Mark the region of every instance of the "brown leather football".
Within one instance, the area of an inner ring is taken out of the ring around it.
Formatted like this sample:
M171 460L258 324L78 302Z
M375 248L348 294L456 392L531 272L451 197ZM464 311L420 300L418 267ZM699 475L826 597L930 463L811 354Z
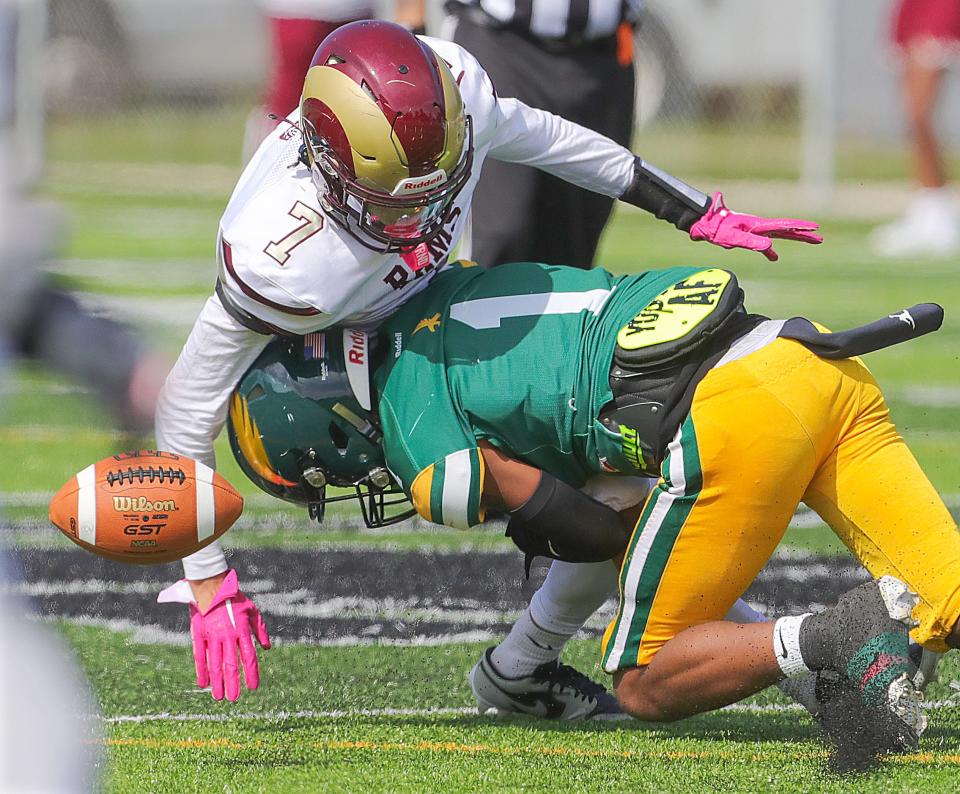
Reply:
M229 529L242 512L243 500L239 493L220 475L204 464L176 454L149 450L117 454L90 465L71 478L52 498L49 509L50 520L68 537L83 548L115 561L139 564L158 564L178 560L206 546Z

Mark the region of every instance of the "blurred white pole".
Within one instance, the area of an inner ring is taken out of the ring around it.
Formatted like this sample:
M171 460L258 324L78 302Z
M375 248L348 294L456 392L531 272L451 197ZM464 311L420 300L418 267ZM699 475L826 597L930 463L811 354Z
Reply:
M801 180L805 199L815 210L829 210L832 202L835 178L836 108L837 30L838 18L836 0L808 0L803 17L807 22L807 41L802 88L802 132L803 142Z
M34 188L41 179L45 164L46 112L44 58L47 49L46 45L48 0L16 0L19 8L16 48L16 72L14 122L14 146L18 162L17 183L22 188Z

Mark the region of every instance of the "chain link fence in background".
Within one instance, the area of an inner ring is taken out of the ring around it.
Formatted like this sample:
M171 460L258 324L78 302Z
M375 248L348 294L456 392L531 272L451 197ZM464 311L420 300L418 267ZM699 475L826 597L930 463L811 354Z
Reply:
M635 47L638 75L636 148L648 159L691 180L789 182L823 209L829 208L835 180L905 180L907 172L894 63L888 54L885 33L892 0L813 0L798 7L757 0L647 0ZM20 71L35 87L24 91L25 146L36 151L44 138L37 108L36 78L41 71L45 86L48 130L46 159L55 178L81 163L102 162L136 164L179 162L212 167L205 178L212 179L217 166L231 169L225 191L238 168L245 124L261 93L269 58L268 32L255 0L19 0L27 7L46 7L44 42L23 48L32 66ZM948 99L943 121L948 134L960 131L960 103ZM439 1L431 4L430 22L439 19ZM113 168L112 178L123 178L122 169Z

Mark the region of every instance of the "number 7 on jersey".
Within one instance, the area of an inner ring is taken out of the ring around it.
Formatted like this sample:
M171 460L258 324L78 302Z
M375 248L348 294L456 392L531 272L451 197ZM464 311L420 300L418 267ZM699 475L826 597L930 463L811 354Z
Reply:
M308 239L323 228L324 220L319 212L301 202L297 201L289 211L288 215L303 222L292 231L278 241L272 241L265 247L264 252L282 266L287 262L293 249Z

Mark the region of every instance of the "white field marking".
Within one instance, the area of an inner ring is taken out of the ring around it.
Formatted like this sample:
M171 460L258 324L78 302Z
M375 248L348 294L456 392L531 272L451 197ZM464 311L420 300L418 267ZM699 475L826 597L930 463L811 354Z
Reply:
M389 717L406 716L413 717L478 715L478 709L474 707L434 707L432 708L398 708L339 710L311 710L289 711L248 712L233 714L178 714L164 713L140 715L122 715L111 717L103 717L99 715L88 715L88 719L94 719L110 724L121 723L168 722L221 722L258 720L321 719L346 719L360 717ZM208 690L195 690L204 693Z
M98 715L87 715L88 719L101 721L108 724L160 722L205 722L218 723L255 720L276 721L298 719L316 719L331 720L363 718L453 716L475 716L480 715L476 707L432 707L428 708L390 708L374 709L243 712L232 714L162 713L105 717ZM803 707L796 703L784 704L780 703L766 704L736 703L722 708L716 711L762 714L804 712ZM924 709L957 708L960 704L953 700L925 702ZM208 690L195 690L204 693Z
M59 396L79 394L89 394L93 393L91 389L76 384L47 382L36 383L25 379L13 378L0 382L0 397L4 397L25 394L33 396Z
M482 630L469 631L438 635L417 635L406 638L385 638L376 636L347 635L338 637L317 639L308 637L292 638L271 638L271 645L277 646L342 647L371 646L410 647L434 647L452 644L490 642L503 637L502 633ZM101 628L120 633L129 633L129 643L147 645L189 646L191 642L189 631L172 631L156 625L142 625L130 620L117 618L109 619L85 616L76 617L44 616L38 619L45 623L64 622L84 627Z
M85 580L62 580L4 583L0 585L0 595L35 597L70 595L103 594L123 595L136 594L157 594L164 585L154 581L124 582L95 579ZM263 593L275 590L277 585L273 579L252 579L244 582L243 591L249 593Z
M488 626L492 623L513 623L520 617L520 610L502 610L468 604L424 606L421 599L377 599L353 597L336 597L319 601L310 600L305 603L301 601L298 594L266 593L257 598L257 605L264 614L312 619L351 618L382 622L443 622L462 625ZM609 601L585 623L588 628L601 629L607 625L615 607L614 601Z
M75 293L83 307L93 312L115 317L135 325L150 324L170 327L178 329L191 328L209 294L201 294L195 297L171 296L148 296L140 297L125 295L121 296L95 295L88 293Z
M934 385L909 383L902 386L885 389L890 397L916 406L935 407L960 407L960 386L948 384Z
M130 437L117 430L107 430L90 427L80 427L73 425L30 424L15 424L0 428L0 442L9 443L55 443L61 445L68 442L92 442L99 443L122 440Z
M376 639L377 623L416 623L429 622L484 627L494 624L509 624L515 622L521 614L519 609L495 610L470 599L433 606L423 606L423 599L413 598L401 599L387 598L339 597L317 600L311 592L303 589L286 592L276 592L272 580L254 580L244 584L244 592L257 595L256 604L264 615L310 619L354 619L371 623L372 632L361 631L360 635L366 640ZM82 581L24 582L0 586L0 595L35 597L74 595L154 595L162 586L155 582L123 583L99 580ZM590 617L585 625L588 629L603 630L612 616L617 603L609 599ZM150 627L131 621L116 622L105 619L113 631L137 630ZM57 615L56 618L84 625L99 619L86 616ZM148 644L168 644L154 631ZM159 627L153 628L160 632L167 631ZM352 644L335 640L336 644ZM317 644L311 639L307 644Z

